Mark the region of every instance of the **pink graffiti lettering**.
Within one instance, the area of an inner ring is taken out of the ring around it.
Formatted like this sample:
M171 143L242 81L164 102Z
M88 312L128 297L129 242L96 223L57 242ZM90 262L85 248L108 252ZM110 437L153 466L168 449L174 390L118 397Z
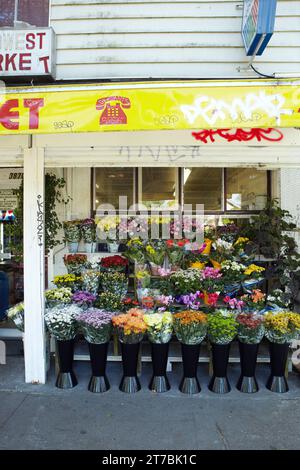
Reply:
M283 136L282 132L278 129L272 128L254 128L249 130L241 129L222 129L212 130L214 129L203 130L196 132L192 132L192 135L196 140L201 141L206 144L210 141L211 143L215 142L215 136L218 136L228 142L238 141L239 142L245 142L257 139L256 140L260 143L263 140L274 142L278 142L282 140Z

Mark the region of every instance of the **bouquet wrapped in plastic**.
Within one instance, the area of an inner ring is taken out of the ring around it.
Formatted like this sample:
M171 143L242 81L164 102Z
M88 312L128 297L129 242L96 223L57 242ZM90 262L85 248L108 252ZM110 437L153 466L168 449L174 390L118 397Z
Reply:
M229 311L225 310L220 310L214 313L213 313L208 316L208 337L211 342L217 344L223 345L228 344L236 337L238 324L233 313Z
M96 309L92 308L81 312L75 317L85 338L89 343L96 344L101 344L106 343L110 340L112 333L112 319L115 314L114 312L109 312L104 310Z
M78 316L81 311L81 309L75 305L71 305L67 306L59 307L54 307L46 310L45 315L45 322L48 329L51 334L57 339L62 341L67 340L71 340L76 336L77 332L77 327L76 316Z
M193 345L200 344L206 336L207 330L207 315L200 311L189 310L185 310L178 313L174 314L174 330L176 335L178 339L181 343L189 345Z
M23 332L24 332L24 303L22 302L15 305L7 310L7 317L11 319L14 323L17 328L18 329Z
M238 325L238 338L240 342L248 344L256 344L260 343L264 335L264 320L263 316L262 316L257 313L240 313L236 318Z
M144 320L144 311L140 309L136 308L132 308L126 313L114 316L112 320L113 325L118 335L119 341L125 343L130 344L134 344L138 343L142 340L147 329L147 326Z
M165 311L165 312L150 313L144 315L144 321L147 327L147 334L150 342L158 344L164 344L169 342L172 336L173 330L173 315L169 312Z
M52 289L45 292L46 306L49 307L71 303L72 296L72 292L71 288L67 287L60 287L62 288Z
M282 311L277 313L269 312L264 316L265 334L269 341L275 343L281 344L290 342L298 336L300 332L300 314L287 311Z

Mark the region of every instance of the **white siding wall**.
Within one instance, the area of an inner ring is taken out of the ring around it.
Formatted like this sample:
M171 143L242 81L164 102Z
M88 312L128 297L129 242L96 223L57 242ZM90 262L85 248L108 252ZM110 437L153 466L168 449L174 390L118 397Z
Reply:
M236 1L232 0L201 1L185 0L154 0L150 1L136 0L51 0L51 24L57 35L58 60L57 79L154 78L237 78L257 76L253 71L239 70L245 67L249 59L245 55L240 32L241 28L243 0ZM262 57L256 59L254 64L262 73L269 74L291 73L300 76L300 0L278 0L275 27L276 31Z
M300 230L300 170L300 169L284 169L280 170L281 206L284 209L288 210L291 214L293 216L294 222L297 226L298 230ZM295 238L298 244L300 250L300 232L295 232Z

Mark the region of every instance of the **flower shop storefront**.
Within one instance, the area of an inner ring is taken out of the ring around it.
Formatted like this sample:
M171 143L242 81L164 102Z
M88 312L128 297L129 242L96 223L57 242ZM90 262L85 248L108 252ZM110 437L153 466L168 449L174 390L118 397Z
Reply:
M88 122L84 100L77 103L81 118L72 113L72 95L64 97L65 87L60 87L62 106L43 115L43 106L55 99L49 89L35 90L35 121L27 131L30 135L0 135L3 146L0 153L2 166L24 167L24 320L25 378L27 382L44 383L47 375L46 345L50 334L55 341L60 370L55 384L62 388L75 386L78 379L72 369L74 351L83 341L91 362L91 379L87 387L91 392L103 392L109 389L109 366L106 359L115 353L123 361L123 376L120 380L120 390L127 392L139 391L140 386L137 370L141 344L154 369L149 388L160 393L170 388L167 372L171 347L176 343L183 371L180 390L185 393L197 393L201 389L197 376L197 366L203 351L208 348L213 372L207 383L211 391L224 393L230 390L227 369L231 344L238 345L241 365L241 376L237 386L242 392L258 391L255 370L260 342L270 346L271 367L266 387L275 391L287 391L285 371L289 342L300 333L300 317L295 313L297 296L292 289L299 279L290 275L299 263L294 238L294 226L272 198L281 198L280 173L281 168L299 168L300 135L296 125L294 95L298 84L281 84L286 106L280 100L280 85L275 99L264 82L263 90L253 86L253 93L261 92L269 104L253 117L260 105L242 109L240 117L221 102L219 84L214 88L185 83L180 86L160 84L97 87L96 115ZM63 226L58 235L61 243L50 246L45 270L45 173L55 175L62 185L55 209ZM137 102L140 88L154 97L147 114L143 114ZM291 238L280 238L280 247L269 233L270 222L281 232L291 231ZM214 95L214 106L204 112L197 98L202 94ZM157 90L167 96L171 93L173 104L161 110ZM231 81L230 93L240 97L239 87ZM241 116L247 118L247 127L241 129ZM17 129L25 134L25 118ZM4 157L6 148L11 148L12 158ZM64 106L71 106L71 114L61 112ZM79 91L96 92L92 87L82 87ZM10 317L23 315L13 309ZM291 87L291 97L284 87ZM110 206L103 213L103 203Z

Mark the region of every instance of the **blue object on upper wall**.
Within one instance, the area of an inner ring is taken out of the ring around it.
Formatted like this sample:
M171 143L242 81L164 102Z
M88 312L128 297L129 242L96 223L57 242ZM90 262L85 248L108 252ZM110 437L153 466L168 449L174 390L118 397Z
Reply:
M274 31L274 28L276 13L277 0L244 0L244 6L242 26L242 35L247 57L248 56L261 56L271 38Z
M6 312L9 307L9 285L8 276L5 272L0 272L0 320L3 320L6 316Z

